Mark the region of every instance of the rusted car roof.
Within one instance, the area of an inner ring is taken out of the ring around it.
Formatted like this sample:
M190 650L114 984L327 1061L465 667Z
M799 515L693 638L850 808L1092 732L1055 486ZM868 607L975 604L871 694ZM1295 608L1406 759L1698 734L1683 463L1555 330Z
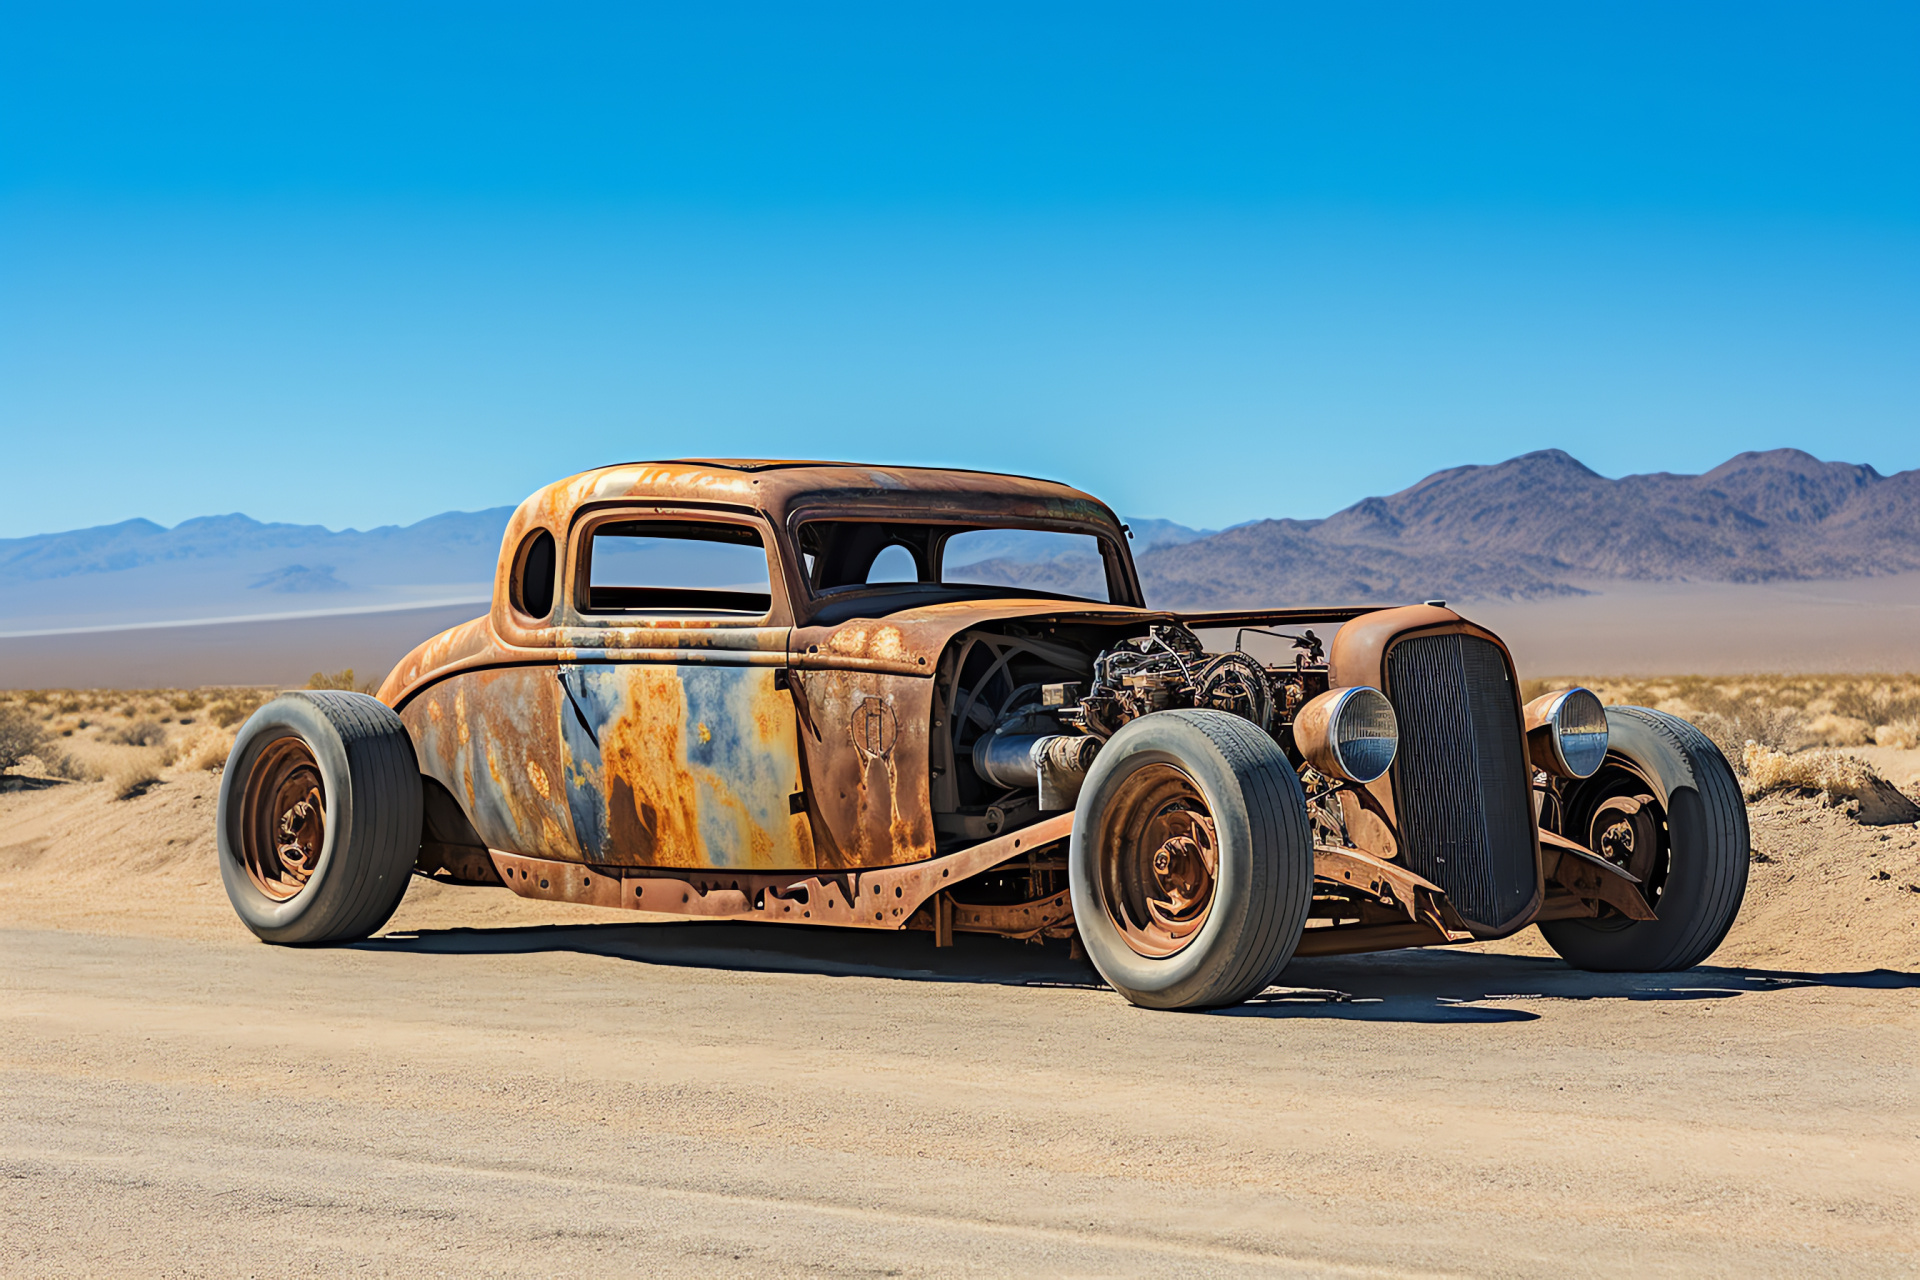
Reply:
M1117 523L1109 509L1088 493L1054 481L992 472L905 466L875 466L831 461L731 459L683 459L621 463L592 469L545 486L521 505L553 513L595 500L637 497L652 497L731 502L777 512L806 495L839 493L958 493L999 495L1070 504L1076 510L1100 514Z

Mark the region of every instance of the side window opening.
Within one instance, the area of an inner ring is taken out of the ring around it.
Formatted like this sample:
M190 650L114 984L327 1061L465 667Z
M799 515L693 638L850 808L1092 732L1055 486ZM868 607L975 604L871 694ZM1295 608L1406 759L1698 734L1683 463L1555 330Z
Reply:
M552 533L539 528L523 539L517 559L516 571L511 583L511 597L514 608L530 619L543 620L550 615L553 606L556 564L556 545Z
M720 522L641 519L608 522L594 527L586 544L577 603L581 613L599 614L672 610L763 615L770 610L772 597L770 574L763 538L750 526Z

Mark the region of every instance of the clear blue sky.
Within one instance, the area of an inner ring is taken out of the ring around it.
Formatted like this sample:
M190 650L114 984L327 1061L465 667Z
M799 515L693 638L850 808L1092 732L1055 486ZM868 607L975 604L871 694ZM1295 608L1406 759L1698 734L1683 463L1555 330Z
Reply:
M1557 445L1606 473L1704 470L1741 449L1792 446L1890 471L1920 466L1920 6L1820 4L1026 5L29 5L0 3L0 535L219 512L360 527L515 501L544 481L600 462L687 454L824 456L1026 471L1080 483L1128 512L1215 526L1266 515L1318 516L1441 467Z

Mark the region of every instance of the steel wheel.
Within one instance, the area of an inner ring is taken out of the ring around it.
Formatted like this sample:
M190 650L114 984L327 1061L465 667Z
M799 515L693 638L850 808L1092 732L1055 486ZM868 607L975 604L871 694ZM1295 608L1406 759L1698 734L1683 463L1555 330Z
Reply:
M239 730L220 785L217 828L221 881L236 912L249 929L268 942L299 945L351 941L368 936L389 918L405 891L421 846L423 788L408 730L393 710L370 696L339 691L298 691L281 695L258 710Z
M1068 852L1069 882L1076 926L1090 960L1105 980L1135 1005L1164 1009L1208 1008L1235 1003L1264 988L1286 963L1303 932L1313 884L1312 840L1298 776L1273 739L1246 720L1217 709L1168 710L1138 717L1117 731L1096 758L1081 793Z
M1219 863L1217 829L1198 787L1186 773L1172 765L1158 764L1143 767L1126 779L1112 801L1112 816L1104 831L1100 853L1101 896L1108 916L1128 946L1138 955L1154 958L1170 956L1185 948L1205 921L1213 903Z
M1599 971L1672 971L1697 965L1715 950L1731 926L1744 896L1750 835L1739 787L1721 753L1696 728L1672 716L1648 708L1607 707L1610 741L1607 763L1591 779L1575 785L1566 798L1564 832L1639 877L1656 919L1635 921L1615 913L1540 923L1541 935L1564 958L1578 967Z
M325 792L319 765L305 741L287 736L269 744L250 770L243 795L241 821L242 857L249 879L264 895L276 901L288 900L304 889L316 869L325 843Z

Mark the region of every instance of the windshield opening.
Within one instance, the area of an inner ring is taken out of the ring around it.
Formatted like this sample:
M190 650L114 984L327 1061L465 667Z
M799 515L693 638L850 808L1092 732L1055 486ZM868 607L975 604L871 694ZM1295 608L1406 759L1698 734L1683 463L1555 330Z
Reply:
M1010 588L1108 604L1115 594L1104 541L1097 533L1002 526L993 527L880 520L818 519L801 524L796 535L812 592L817 596L864 591L942 588L963 594L970 590L998 594Z

